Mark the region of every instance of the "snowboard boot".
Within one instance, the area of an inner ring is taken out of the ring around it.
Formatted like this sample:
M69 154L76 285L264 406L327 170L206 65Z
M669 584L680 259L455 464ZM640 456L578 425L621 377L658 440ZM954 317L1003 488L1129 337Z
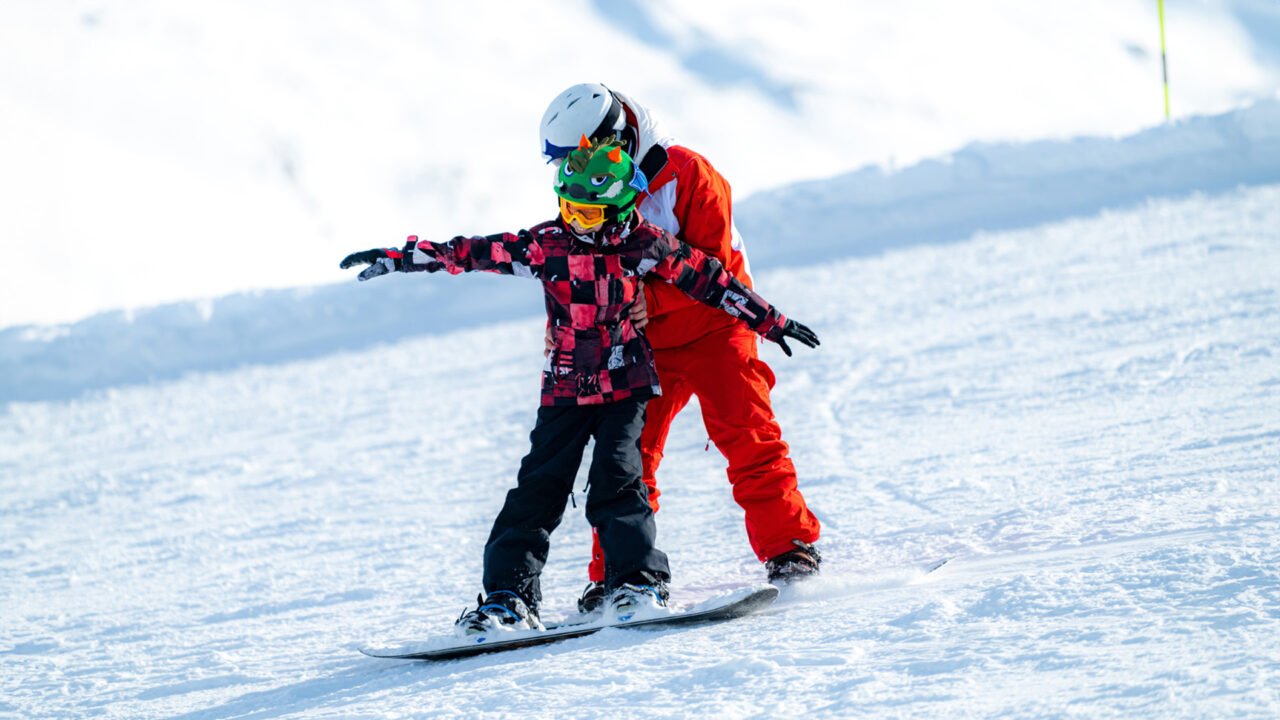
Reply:
M660 615L669 612L667 603L669 595L667 583L647 572L640 572L626 578L630 582L624 582L614 589L609 598L609 605L615 619L620 622L630 620L638 614L644 616Z
M604 583L600 581L590 581L577 602L577 607L580 614L587 615L598 613L602 608L605 602L606 597Z
M454 629L457 636L464 639L482 640L488 635L494 632L507 632L521 630L545 630L536 611L528 607L524 601L514 593L509 591L496 591L486 598L482 595L477 597L477 609L464 612L455 623Z
M770 559L765 563L769 582L776 584L789 584L797 581L811 578L819 574L819 568L821 561L821 557L816 547L798 540L791 540L796 548L783 553Z

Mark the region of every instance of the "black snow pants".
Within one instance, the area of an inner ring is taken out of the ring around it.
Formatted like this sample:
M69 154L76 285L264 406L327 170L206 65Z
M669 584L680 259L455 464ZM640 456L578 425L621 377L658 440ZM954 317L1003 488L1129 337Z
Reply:
M540 574L549 554L550 535L561 521L588 439L596 438L588 479L586 518L597 531L606 560L606 587L612 589L643 570L664 581L670 578L667 556L655 547L656 527L643 477L639 446L647 399L632 399L597 405L540 407L531 437L531 450L521 463L516 487L509 491L485 547L483 583L486 594L501 590L515 591L534 610L541 604Z

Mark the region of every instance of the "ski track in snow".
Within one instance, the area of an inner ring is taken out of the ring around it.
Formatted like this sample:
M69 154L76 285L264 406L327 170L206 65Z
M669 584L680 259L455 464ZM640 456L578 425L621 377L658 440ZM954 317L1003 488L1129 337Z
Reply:
M1192 197L947 244L760 274L761 293L821 335L819 351L763 351L779 377L773 400L810 503L824 524L824 578L790 592L768 613L717 626L654 634L610 631L553 646L440 664L375 660L355 652L364 643L442 634L478 590L481 546L525 448L537 403L542 321L505 323L276 366L255 367L103 392L68 402L10 403L0 415L0 714L29 718L617 717L620 713L661 717L846 716L1275 716L1280 713L1280 584L1276 563L1280 510L1275 491L1280 452L1280 185ZM675 425L661 472L660 544L671 554L677 598L697 600L728 584L760 581L717 452L708 452L695 403ZM584 580L589 527L572 506L554 542L545 582L549 618L568 612ZM918 568L944 556L954 561L928 576Z

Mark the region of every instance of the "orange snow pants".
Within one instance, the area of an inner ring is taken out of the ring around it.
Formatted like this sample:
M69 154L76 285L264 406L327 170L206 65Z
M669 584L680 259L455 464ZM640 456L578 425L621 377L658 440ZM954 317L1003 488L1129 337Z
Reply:
M745 511L746 532L753 551L762 562L794 548L793 538L810 544L818 539L820 526L798 490L796 471L772 411L768 394L776 380L770 368L757 356L757 335L743 327L731 326L715 331L685 346L654 351L662 395L650 400L641 439L644 481L648 487L650 505L657 512L660 494L655 478L670 425L694 394L698 397L708 437L728 460L727 473L735 500ZM600 582L604 576L604 557L596 539L589 568L589 579Z

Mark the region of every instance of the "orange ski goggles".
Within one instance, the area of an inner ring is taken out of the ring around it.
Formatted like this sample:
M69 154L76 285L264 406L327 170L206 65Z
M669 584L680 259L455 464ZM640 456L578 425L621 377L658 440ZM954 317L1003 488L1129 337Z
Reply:
M560 210L562 218L566 224L570 224L571 220L576 220L579 225L586 229L592 229L604 224L606 217L606 205L594 204L580 204L571 202L561 196L560 201Z

